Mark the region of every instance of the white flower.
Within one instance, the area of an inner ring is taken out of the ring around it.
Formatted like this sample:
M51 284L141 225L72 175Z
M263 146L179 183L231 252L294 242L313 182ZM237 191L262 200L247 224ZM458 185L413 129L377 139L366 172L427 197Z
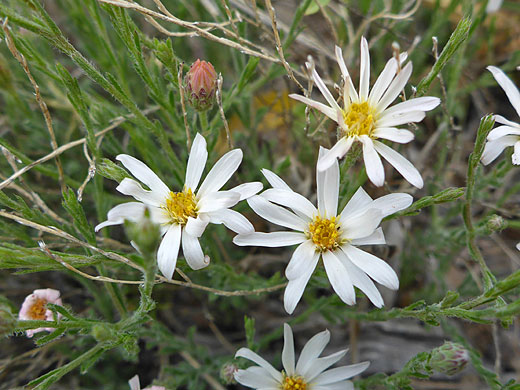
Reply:
M497 158L507 146L514 146L514 152L512 156L512 163L516 165L520 165L520 124L510 121L499 115L494 115L495 122L503 125L492 130L488 135L487 140L481 160L484 165L487 165ZM505 92L509 100L520 117L520 92L511 80L507 77L503 71L496 67L492 66L488 66L487 68Z
M315 83L327 101L329 106L296 94L289 96L317 109L338 124L341 132L341 137L334 147L318 161L318 170L324 170L331 166L336 159L345 156L355 140L363 144L363 156L367 174L371 182L377 186L383 186L385 175L380 155L399 171L408 182L421 189L423 182L421 175L409 161L391 148L377 139L384 139L399 143L408 143L414 139L414 134L408 130L395 128L396 126L421 121L425 116L425 112L433 109L439 105L441 99L434 97L421 97L402 102L388 108L399 95L405 86L412 72L412 63L401 68L407 57L406 52L399 55L399 62L394 58L390 59L369 93L370 71L370 60L367 39L361 38L361 54L359 94L355 89L344 61L341 48L336 46L336 57L341 71L344 84L343 109L338 104L314 68L312 74ZM306 66L310 69L310 63Z
M28 295L25 299L21 307L19 314L19 320L55 321L63 316L58 312L57 318L54 317L54 313L46 306L49 303L61 306L64 306L60 297L60 291L48 288L46 289L40 289L34 290L32 294ZM42 328L31 329L26 331L27 337L31 338L36 333L44 331L54 332L55 328L47 327L40 327Z
M152 221L161 225L161 231L164 236L158 250L157 256L158 266L163 275L169 279L173 276L181 243L185 259L193 270L201 269L209 264L209 258L204 255L198 239L204 231L208 223L223 224L236 233L245 233L255 231L248 219L237 212L229 209L240 201L254 195L263 188L260 182L245 183L227 191L219 191L237 169L242 160L243 154L240 149L234 149L220 158L208 174L202 184L198 187L206 162L208 154L204 137L197 133L192 146L187 165L185 184L181 192L172 192L155 173L142 162L126 154L121 154L116 157L136 178L147 186L150 190L146 190L136 181L126 177L116 189L123 194L132 196L138 201L121 204L111 209L108 213L106 221L96 226L96 232L106 226L121 224L126 220L139 222L143 216L145 208L149 208Z
M496 12L501 8L503 1L504 0L489 0L487 5L486 8L486 13L492 13Z
M364 362L347 366L343 366L327 370L347 354L346 349L325 357L319 357L330 340L330 332L326 330L317 334L306 343L296 364L293 335L291 328L288 324L284 324L284 347L282 353L282 361L284 369L281 373L260 356L247 348L241 348L234 357L243 357L259 365L250 367L245 370L238 370L235 374L236 381L243 385L254 389L271 390L346 390L355 389L352 383L348 379L363 372L369 366L370 362Z
M352 305L356 302L354 286L363 291L376 307L382 307L384 303L380 293L370 278L391 289L397 289L399 284L398 276L387 263L373 255L357 248L357 246L385 244L383 232L378 226L383 218L408 207L412 202L412 196L402 193L390 194L374 200L360 187L347 204L342 212L338 214L339 176L339 161L334 160L332 166L324 171L317 170L317 188L318 208L301 195L292 191L286 183L272 172L264 169L263 174L274 188L264 191L261 195L252 197L247 200L252 209L263 218L275 224L295 230L266 233L257 232L237 235L234 239L235 244L243 246L281 247L300 244L294 252L285 272L289 282L285 290L284 305L289 315L293 312L320 258L322 257L326 272L334 290L345 303ZM320 158L326 153L326 149L320 147Z
M131 390L141 390L140 382L139 377L137 374L128 381ZM154 385L147 387L142 390L165 390L167 389L163 386L159 386Z

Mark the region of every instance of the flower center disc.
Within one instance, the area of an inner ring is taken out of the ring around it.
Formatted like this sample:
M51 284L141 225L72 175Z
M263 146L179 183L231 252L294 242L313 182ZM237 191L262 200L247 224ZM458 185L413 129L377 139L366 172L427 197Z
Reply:
M28 314L31 319L36 320L45 320L46 318L46 307L47 301L43 299L39 298L37 298L30 308Z
M361 103L351 103L347 110L343 112L344 121L347 127L347 136L357 136L366 135L371 136L373 130L375 126L374 109L366 102Z
M316 216L313 221L309 225L309 233L313 242L320 250L320 251L331 250L339 246L339 240L340 238L339 225L335 216L329 219L323 219L319 216Z
M305 390L307 389L307 385L303 380L302 378L298 376L294 376L290 377L286 376L287 377L284 377L282 390Z
M178 224L185 225L190 217L197 218L197 210L195 198L192 191L188 188L181 192L170 192L169 196L166 200L166 205L165 209L171 221Z

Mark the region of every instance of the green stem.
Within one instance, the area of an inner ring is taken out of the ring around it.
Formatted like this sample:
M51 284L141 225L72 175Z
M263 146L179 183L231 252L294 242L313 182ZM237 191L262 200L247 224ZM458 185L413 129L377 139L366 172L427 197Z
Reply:
M201 133L202 133L208 130L209 130L207 114L207 111L200 111L198 112L199 116L200 125Z

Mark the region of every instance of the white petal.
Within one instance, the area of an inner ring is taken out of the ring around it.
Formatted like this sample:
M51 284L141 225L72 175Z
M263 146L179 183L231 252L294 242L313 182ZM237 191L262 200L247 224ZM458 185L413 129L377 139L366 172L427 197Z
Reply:
M369 208L346 218L342 217L341 220L342 236L348 238L349 240L363 238L371 235L379 225L383 217L381 211L374 208Z
M211 223L218 224L223 224L229 229L236 233L245 234L254 232L254 228L248 219L241 214L233 210L227 209L224 209L208 213Z
M289 97L299 101L305 104L318 110L328 117L334 121L336 121L337 117L337 115L336 111L332 108L324 104L297 94L290 94Z
M342 262L346 269L349 275L354 286L360 289L370 300L376 307L380 308L385 305L383 299L377 288L367 274L358 267L352 263L344 253L341 250L338 257Z
M293 190L277 175L273 172L267 169L262 169L261 171L262 173L269 183L273 188L284 189L291 191Z
M343 157L348 151L352 145L354 138L352 137L342 137L331 149L318 158L317 171L323 171L329 168L339 159Z
M323 351L326 346L330 340L330 333L327 329L313 336L305 345L301 353L296 366L296 372L297 372L303 375L311 367L314 362Z
M520 165L520 140L514 144L514 151L512 155L512 163L515 165Z
M201 197L209 193L215 192L220 190L238 168L244 155L240 149L234 149L227 153L218 160L208 174L201 185L197 193L197 196Z
M397 62L395 58L391 58L386 64L383 70L378 77L370 92L369 97L369 103L372 105L377 105L378 102L383 94L391 83L396 73L397 69Z
M313 382L314 379L324 371L344 357L348 350L342 350L328 356L320 358L315 360L313 364L307 371L305 374L302 374L308 382Z
M489 1L486 7L486 13L493 13L499 10L502 5L503 1L504 0L489 0Z
M289 376L293 376L295 371L295 359L294 344L294 340L292 330L290 326L286 322L284 325L284 345L282 353L282 362L285 372Z
M314 68L312 71L312 75L316 85L334 111L341 111L341 109L332 95L319 75Z
M235 357L242 357L252 361L263 368L271 375L273 379L280 383L282 382L282 374L278 371L269 363L264 359L254 352L247 348L241 348L236 352Z
M260 182L247 182L249 183L244 183L233 188L228 191L231 192L236 192L240 194L240 201L244 200L256 194L263 189L263 184Z
M306 241L306 237L303 233L293 232L275 232L267 233L255 232L248 234L240 234L234 237L233 241L236 245L245 246L279 247L288 246L299 244Z
M286 268L285 273L286 277L290 280L297 279L308 273L309 268L312 268L311 273L314 269L312 265L317 263L319 256L319 252L316 251L316 246L311 240L307 240L297 247L292 256Z
M161 195L156 192L144 190L140 184L134 180L129 178L124 178L118 186L116 190L125 195L133 196L136 200L152 206L159 207L165 203L165 198Z
M284 208L274 204L262 197L257 195L250 198L247 201L251 208L261 217L275 224L299 231L304 231L307 227L307 223L290 211Z
M176 224L172 224L166 233L159 247L157 255L158 267L162 274L168 279L172 279L173 274L176 266L177 259L181 238L181 225Z
M197 218L189 217L185 227L185 232L190 235L196 237L200 237L204 231L210 221L208 217L204 214L200 214Z
M134 222L140 221L143 217L146 206L142 203L134 202L128 202L116 206L110 210L107 214L107 220L99 224L95 227L95 232L99 231L103 227L121 224L126 220Z
M359 97L361 101L367 101L368 97L370 78L370 58L367 40L363 36L361 39L361 44L360 53L361 57L360 64L360 76Z
M400 143L404 144L409 142L414 139L414 135L411 131L404 129L399 129L394 127L388 128L381 128L376 129L373 134L377 138L381 138Z
M504 117L500 115L495 115L493 116L496 123L498 123L513 127L520 128L520 124L509 120Z
M130 173L140 181L148 186L152 191L157 193L157 195L166 198L169 194L170 190L164 183L149 167L139 160L131 156L125 154L121 154L116 157L116 160L120 161L130 172Z
M339 164L336 159L335 161L330 167L323 171L317 169L316 173L317 177L317 187L318 209L321 215L331 218L337 215L337 210L339 191ZM322 156L329 152L321 146L319 154Z
M278 389L281 384L270 376L268 371L261 367L253 366L245 370L238 370L234 375L236 381L241 384L247 387L250 387L254 389L270 389L268 388Z
M198 132L192 144L187 164L186 174L185 187L191 189L194 193L198 185L207 160L208 155L206 141L203 136Z
M411 75L413 67L411 62L401 69L401 71L394 79L384 94L381 99L377 104L377 109L381 112L387 108L399 95L403 89Z
M135 376L131 378L128 382L131 390L140 390L140 384L139 377L140 376L136 375Z
M487 165L496 159L503 151L507 146L513 146L517 142L518 138L517 136L504 136L500 138L493 141L486 142L482 156L481 160L484 165Z
M397 290L399 286L399 281L395 272L386 262L371 254L357 248L351 245L345 245L340 247L350 260L358 267L366 273L377 282L393 290Z
M297 211L301 214L305 215L310 219L317 215L317 210L315 206L306 198L299 194L293 191L289 190L273 188L274 189L269 189L263 192L260 196L266 199L271 202L276 203L283 206L291 208L293 211Z
M424 183L422 178L420 174L413 164L397 152L391 148L384 144L378 141L374 141L374 146L378 153L384 158L411 184L418 188L422 188Z
M380 187L384 184L385 174L383 166L380 158L378 154L374 148L374 142L367 136L361 136L360 139L363 144L363 157L365 165L367 175L371 182L375 185Z
M389 194L376 199L369 205L370 208L374 208L379 209L382 213L382 217L384 218L397 212L405 209L409 207L413 202L413 198L411 195L403 193L395 193L393 194Z
M240 198L240 194L236 192L226 191L217 191L219 192L207 193L199 200L197 204L199 213L206 213L228 208L234 206L238 202Z
M361 238L357 239L353 239L351 240L351 244L356 246L367 245L382 245L386 244L386 243L382 228L378 227L371 235Z
M182 243L183 253L186 260L188 264L192 269L197 270L201 269L209 265L209 257L205 257L199 242L198 238L191 235L184 231L182 235Z
M372 203L372 199L361 186L358 189L348 202L347 204L341 213L340 217L343 218L351 216L355 213L357 214L359 211Z
M325 269L330 282L334 290L343 302L350 305L355 304L356 300L354 288L347 272L345 268L333 252L329 251L326 251L322 253Z
M498 83L502 88L506 94L509 100L519 116L520 116L520 92L513 82L506 75L502 70L496 67L492 66L488 66L487 69L491 72Z
M437 107L440 103L440 99L436 97L428 97L421 97L408 100L397 104L385 110L380 118L382 120L387 117L393 116L397 114L401 114L412 111L428 111L432 110Z
M284 294L284 308L289 315L293 313L303 294L306 286L318 262L319 258L319 254L317 253L306 267L303 271L304 273L298 278L289 280L286 288Z
M357 92L353 84L342 54L342 50L339 46L335 46L335 53L337 61L340 67L341 72L346 86L349 92L349 96L351 101L358 101L359 99ZM345 100L348 96L344 96Z
M422 121L426 115L424 111L411 111L407 112L401 113L383 117L377 121L377 126L384 127L390 127L397 126L409 123L413 123Z
M495 128L488 133L487 140L489 141L493 141L504 136L511 135L520 135L520 127L502 126L498 126L500 127Z
M318 376L313 382L314 385L322 385L333 384L353 377L359 374L367 369L370 364L369 362L363 362L356 364L334 368L323 373Z

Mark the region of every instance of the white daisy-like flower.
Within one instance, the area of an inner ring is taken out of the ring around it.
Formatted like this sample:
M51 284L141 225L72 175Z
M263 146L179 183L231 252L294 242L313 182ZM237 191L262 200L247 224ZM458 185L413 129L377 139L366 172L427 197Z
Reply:
M258 365L250 367L244 370L239 370L234 374L237 382L249 388L265 390L349 390L354 389L353 383L348 380L366 370L370 363L366 362L329 369L333 365L345 356L348 350L342 350L326 357L319 357L330 340L330 332L326 330L315 335L307 342L302 351L297 362L295 357L293 333L291 328L288 324L284 324L284 347L282 353L282 363L284 368L282 372L275 369L271 364L254 352L247 348L240 348L234 357L242 357L252 361Z
M126 177L116 189L126 195L132 196L139 202L131 202L117 205L108 212L107 220L96 226L95 230L99 231L103 227L120 224L127 220L139 222L143 216L145 209L149 209L152 222L160 224L163 237L157 253L158 268L166 278L171 279L174 272L181 243L184 256L190 267L195 270L203 268L209 264L209 258L204 255L198 239L204 231L208 223L223 224L232 231L243 234L254 231L252 224L241 214L229 208L255 194L262 189L262 184L258 182L246 183L225 191L219 191L238 168L244 155L240 149L235 149L227 153L218 160L199 187L199 183L208 157L206 142L202 135L196 134L189 156L184 187L180 192L172 192L155 173L141 161L129 155L121 154L116 157L138 180L150 189L146 190L136 181Z
M384 261L375 256L360 249L356 246L385 244L383 232L379 225L383 218L408 207L412 202L412 196L402 193L390 194L374 200L360 187L340 213L338 213L339 179L339 163L335 159L332 165L325 171L317 171L317 191L318 209L303 196L291 190L289 186L273 172L264 169L262 172L273 188L248 199L249 206L263 218L273 223L294 230L265 233L257 232L237 235L233 240L235 244L242 246L282 247L300 244L294 252L285 272L289 281L284 294L284 307L290 315L301 298L305 288L320 258L322 258L327 275L334 290L344 302L350 305L355 304L356 298L354 286L363 291L375 306L382 307L384 303L381 295L371 279L395 291L399 285L398 277L391 267ZM328 151L324 148L320 148L320 158Z
M520 165L520 124L508 120L500 115L494 115L495 122L503 125L491 130L487 137L487 141L481 158L482 164L487 165L496 159L503 151L507 147L514 146L514 152L512 156L512 163L516 165ZM507 77L503 71L496 67L492 66L488 66L487 68L504 91L513 107L516 111L520 118L520 92L511 80Z
M411 162L394 150L380 141L382 139L404 144L414 140L414 135L410 130L396 128L397 126L420 121L425 117L425 112L433 109L439 105L440 99L436 97L421 97L408 100L389 107L392 102L397 98L410 78L412 71L412 62L403 66L408 54L403 52L399 57L390 59L369 92L370 74L370 61L368 44L364 36L361 40L361 54L359 94L354 86L343 57L341 48L336 46L336 58L341 71L344 84L343 101L343 109L336 101L317 72L307 63L315 83L327 101L329 106L297 94L290 94L291 97L319 110L339 125L341 137L332 149L322 156L318 163L318 168L321 172L331 166L336 159L345 156L355 140L361 142L363 147L363 157L368 177L375 186L384 185L385 174L380 156L387 160L407 181L418 188L422 188L423 182L421 175Z

